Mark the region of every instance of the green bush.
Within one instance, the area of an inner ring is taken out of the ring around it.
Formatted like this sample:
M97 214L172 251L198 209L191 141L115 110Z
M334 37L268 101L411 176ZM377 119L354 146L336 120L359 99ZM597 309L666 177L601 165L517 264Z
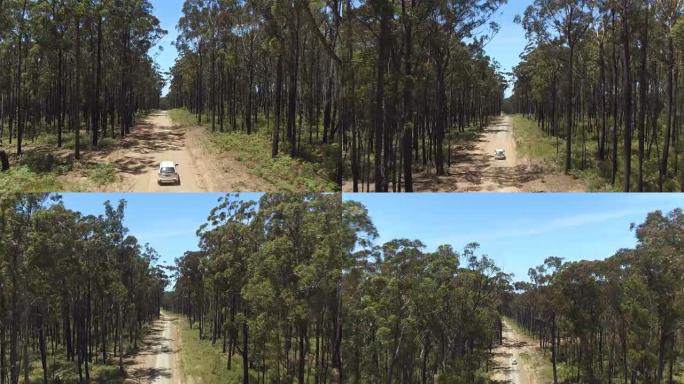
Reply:
M270 137L259 133L249 135L241 132L230 132L228 133L216 133L211 136L211 141L220 150L233 152L237 160L248 164L248 169L274 186L279 190L292 191L331 191L339 189L334 182L330 181L329 171L324 167L319 167L315 164L298 159L294 159L287 155L282 155L273 160L271 156L271 146Z
M300 150L300 154L303 159L293 158L287 155L280 155L274 160L271 156L271 136L266 119L260 117L254 124L256 132L249 134L242 132L210 132L210 140L216 149L231 153L235 159L246 164L249 171L270 183L278 190L293 191L310 191L314 192L339 190L339 186L333 181L337 170L337 159L339 155L339 144L310 146L304 141ZM185 109L173 109L168 111L169 117L177 124L191 126L198 126L196 115ZM206 119L202 126L207 126Z
M62 184L57 179L56 175L49 173L37 173L27 166L22 165L12 167L8 172L0 173L0 191L8 193L33 192L51 192L63 190Z
M93 180L96 184L101 185L105 185L116 181L118 170L114 166L110 164L106 164L98 163L99 164L88 165L86 173L89 178Z

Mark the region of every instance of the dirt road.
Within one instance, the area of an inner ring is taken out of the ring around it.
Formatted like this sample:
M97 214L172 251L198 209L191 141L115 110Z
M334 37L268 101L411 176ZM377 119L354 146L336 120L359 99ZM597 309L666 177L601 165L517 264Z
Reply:
M126 382L129 384L182 384L184 381L182 375L179 371L179 355L178 330L173 321L173 317L162 313L161 319L153 323L152 331L143 341L144 345L136 356L132 364L127 370L127 378Z
M515 143L511 117L505 115L496 118L477 140L455 149L455 156L452 160L452 165L447 176L439 177L427 174L415 174L415 190L420 191L449 192L467 192L471 191L494 192L551 192L582 191L587 190L582 183L570 176L554 173L535 163L518 155ZM507 158L503 160L494 160L494 154L497 149L505 150Z
M125 138L121 148L106 154L99 154L100 158L93 160L107 162L112 164L119 170L120 182L104 187L102 191L153 192L259 191L273 189L266 182L249 173L244 165L226 154L218 154L208 148L209 142L206 131L200 127L184 127L175 125L165 110L150 115L132 129L131 134ZM161 161L173 161L178 164L181 181L180 185L157 185L158 166Z
M496 383L519 384L543 384L535 371L534 367L529 366L530 356L537 353L536 346L529 338L524 335L517 334L510 325L504 319L503 339L503 345L498 346L494 351L495 363L496 364L492 378ZM517 364L513 364L514 359Z

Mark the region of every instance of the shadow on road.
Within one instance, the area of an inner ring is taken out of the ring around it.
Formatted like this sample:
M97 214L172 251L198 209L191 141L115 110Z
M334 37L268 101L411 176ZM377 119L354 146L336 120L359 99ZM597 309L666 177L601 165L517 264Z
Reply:
M155 382L159 378L164 378L169 379L173 376L169 369L147 368L134 368L129 371L129 375L126 381L128 383L151 383Z

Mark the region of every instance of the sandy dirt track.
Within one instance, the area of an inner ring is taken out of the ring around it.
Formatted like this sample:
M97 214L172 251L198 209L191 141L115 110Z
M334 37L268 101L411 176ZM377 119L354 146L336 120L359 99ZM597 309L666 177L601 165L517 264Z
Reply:
M209 142L205 129L200 127L186 127L175 125L165 110L151 114L132 129L131 134L125 138L122 147L95 160L113 164L119 170L120 182L103 187L103 191L144 192L215 192L238 191L268 191L273 188L264 181L249 173L245 165L234 159L228 154L219 154L212 151L207 147ZM157 185L158 166L161 161L173 161L177 163L181 180L181 185Z
M173 321L173 317L162 313L161 318L153 323L152 330L150 334L144 339L143 346L140 351L135 357L133 364L127 370L127 376L126 383L131 384L182 384L184 381L182 375L179 370L179 353L178 330Z
M431 172L414 173L414 191L419 192L575 192L586 191L586 186L580 181L570 176L550 171L549 169L519 155L516 147L511 116L504 115L494 118L491 123L476 140L458 146L453 148L451 166L445 176L437 176ZM497 149L506 150L506 160L495 160L494 155ZM342 188L346 192L351 192L353 187L352 180L347 180Z
M449 192L574 192L587 190L585 186L579 181L570 176L551 172L546 168L518 155L513 130L511 116L504 115L494 119L492 123L475 142L457 149L447 176L439 177L432 175L418 174L415 178L415 190L420 191ZM494 155L497 149L505 150L507 158L503 160L495 160Z
M524 335L516 334L509 324L504 319L503 324L503 344L494 349L495 362L494 373L492 378L495 382L503 384L543 384L531 367L526 366L521 354L526 353L528 354L537 353L535 344ZM511 364L514 359L518 362L516 365Z

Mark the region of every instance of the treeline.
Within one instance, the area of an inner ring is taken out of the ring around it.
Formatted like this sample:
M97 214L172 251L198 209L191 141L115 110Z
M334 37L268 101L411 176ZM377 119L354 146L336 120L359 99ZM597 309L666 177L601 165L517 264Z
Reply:
M166 303L175 311L186 315L192 327L197 327L199 337L221 347L226 357L227 369L242 370L243 383L343 383L433 382L435 376L446 382L482 382L488 366L489 350L501 337L500 310L507 293L511 291L510 277L502 273L489 258L476 256L477 245L469 245L460 257L450 246L442 246L435 252L425 252L419 241L394 240L379 248L371 244L377 233L364 207L356 202L342 202L339 195L276 195L263 195L258 204L229 195L212 211L207 224L200 229L201 251L187 253L177 260L177 285Z
M344 94L342 114L345 131L344 156L350 167L352 191L413 192L413 171L432 169L436 175L446 175L454 159L453 148L459 133L470 127L481 128L488 124L489 117L500 115L505 82L496 65L484 52L483 48L490 37L486 32L496 33L498 28L494 23L487 24L491 17L506 0L418 1L414 0L345 1L340 37L343 87Z
M373 248L356 255L355 267L348 273L345 294L344 343L345 383L488 383L491 349L502 341L501 309L512 289L511 276L502 272L489 257L477 255L478 244L469 244L460 255L447 245L440 246L435 252L426 252L421 241L393 240L378 248Z
M553 382L594 383L675 383L680 374L684 340L684 236L684 211L676 210L666 215L659 212L651 213L644 223L636 227L638 244L635 248L619 250L614 256L602 261L563 262L559 257L548 258L544 264L529 271L530 283L517 283L517 292L513 300L506 306L506 313L514 318L538 339L545 351L550 351L550 358L553 369Z
M577 0L573 1L535 0L519 20L525 27L530 44L521 64L515 68L515 87L512 103L515 111L533 117L545 133L565 140L565 171L596 167L604 178L614 185L620 185L623 191L684 191L682 124L684 89L681 85L681 74L684 67L684 30L682 23L684 4L676 0Z
M226 354L227 368L243 370L243 383L300 382L342 382L343 305L342 300L344 275L351 262L349 251L354 247L356 235L370 225L364 212L355 209L351 203L343 203L339 194L319 195L284 194L266 194L258 201L242 201L236 196L227 196L211 213L208 223L199 230L201 251L187 253L177 260L176 285L169 304L175 311L186 315L192 326L198 329L199 337L220 345Z
M24 142L45 133L56 136L57 147L61 147L65 142L65 133L73 135L74 157L80 158L81 132L83 129L94 147L101 137L124 137L135 123L136 114L158 106L163 80L154 62L148 53L165 32L161 29L148 0L85 0L1 0L0 5L0 123L0 145L5 139L21 155Z
M301 158L311 158L321 145L335 150L326 150L328 156L333 155L332 161L339 162L342 124L339 77L340 67L337 55L339 36L339 0L311 5L307 2L261 1L242 2L230 0L185 0L183 7L183 15L178 24L180 34L176 43L180 55L171 71L170 105L174 107L184 107L195 113L199 122L211 123L212 130L227 131L240 131L250 134L257 132L270 136L272 157L284 154Z
M66 377L60 377L61 370L70 367L78 370L78 383L97 379L91 375L93 364L114 363L113 358L118 360L120 372L124 372L123 356L137 346L144 326L159 315L162 294L167 283L165 272L154 264L158 254L147 246L141 247L123 224L125 205L124 200L115 206L105 202L105 214L98 216L87 216L65 208L56 196L36 195L3 196L0 202L0 384L30 383L34 369L42 369L40 377L43 384L64 382Z

